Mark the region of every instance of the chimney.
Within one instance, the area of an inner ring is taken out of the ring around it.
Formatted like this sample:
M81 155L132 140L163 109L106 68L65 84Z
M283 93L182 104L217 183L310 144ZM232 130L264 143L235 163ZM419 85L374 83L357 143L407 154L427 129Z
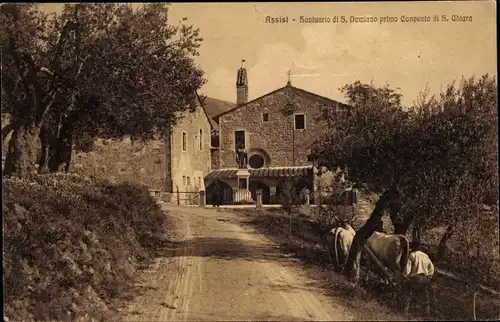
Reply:
M247 73L246 68L243 67L243 63L246 61L244 60L241 61L241 66L237 73L236 88L237 95L237 99L236 101L237 105L241 105L247 103L248 101L248 84Z

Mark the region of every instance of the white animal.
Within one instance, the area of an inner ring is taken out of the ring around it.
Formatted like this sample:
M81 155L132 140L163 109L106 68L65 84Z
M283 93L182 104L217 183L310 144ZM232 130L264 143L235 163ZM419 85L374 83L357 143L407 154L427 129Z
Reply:
M366 243L366 245L382 264L390 271L397 276L403 276L407 267L409 256L409 242L405 235L391 235L376 231L370 237ZM352 243L356 232L351 225L354 220L354 218L349 221L343 221L336 218L340 225L330 230L327 235L327 247L330 259L334 263L337 270L342 268L347 260ZM383 276L386 283L390 282Z
M387 234L375 231L370 237L367 242L367 246L382 264L387 268L397 277L403 276L407 267L409 256L409 241L407 237L399 234L395 235ZM385 283L390 282L384 277Z
M326 242L330 260L334 262L335 268L339 271L343 266L347 260L354 236L355 236L356 232L351 225L355 218L355 217L348 221L341 220L335 217L336 221L338 222L339 226L332 229L327 233Z

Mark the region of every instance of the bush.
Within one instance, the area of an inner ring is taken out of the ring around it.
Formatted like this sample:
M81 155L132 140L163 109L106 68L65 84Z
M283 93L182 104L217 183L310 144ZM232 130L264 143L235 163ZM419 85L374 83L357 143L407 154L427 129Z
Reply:
M454 263L462 276L467 276L468 281L472 287L477 283L487 285L498 290L499 280L498 272L500 268L499 249L498 220L498 213L488 216L484 215L475 219L461 223L459 229L461 233L456 238L454 253Z
M281 189L280 193L278 196L278 201L282 209L286 214L291 215L297 213L302 203L301 192L298 188L299 182L299 178L290 177L286 177L281 180L279 186Z
M329 192L326 196L322 194L318 195L318 206L315 210L314 215L314 219L320 223L325 228L331 227L334 223L336 217L345 219L347 211L345 205L346 207L346 189L349 184L341 180L339 176L335 176L330 184L320 186L318 190L322 191L327 188Z
M3 210L4 216L4 272L5 316L15 320L72 320L85 316L98 319L105 318L112 299L130 289L132 278L138 264L152 257L155 245L154 241L163 231L165 217L149 194L146 188L128 184L112 185L105 182L94 182L76 175L59 175L37 176L31 182L14 178L3 180L4 196Z

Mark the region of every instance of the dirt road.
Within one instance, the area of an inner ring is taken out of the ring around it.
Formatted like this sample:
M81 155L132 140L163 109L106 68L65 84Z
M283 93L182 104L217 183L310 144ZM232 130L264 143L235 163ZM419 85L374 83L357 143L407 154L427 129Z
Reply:
M162 248L161 254L150 268L143 275L142 287L144 291L124 310L120 320L139 321L215 320L352 320L356 318L351 310L344 307L340 301L327 296L311 282L299 268L295 260L280 253L279 249L263 236L241 224L241 218L230 212L208 209L166 206L165 210L169 213L171 220L168 238L174 241Z

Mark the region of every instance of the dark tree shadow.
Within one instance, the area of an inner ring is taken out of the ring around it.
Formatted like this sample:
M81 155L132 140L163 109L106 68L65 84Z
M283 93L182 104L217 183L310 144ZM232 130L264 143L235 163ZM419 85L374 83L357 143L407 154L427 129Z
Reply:
M252 261L291 261L281 254L279 247L272 245L250 242L252 241L243 241L239 239L212 237L196 237L185 241L164 241L156 249L157 253L156 256L169 257L183 256L204 257L209 257L229 260L236 259L240 259Z
M257 313L248 318L244 318L240 316L236 317L224 316L212 316L194 317L190 317L190 321L316 321L312 318L306 319L300 317L292 316L284 314L278 314L274 312L264 312L262 313Z

